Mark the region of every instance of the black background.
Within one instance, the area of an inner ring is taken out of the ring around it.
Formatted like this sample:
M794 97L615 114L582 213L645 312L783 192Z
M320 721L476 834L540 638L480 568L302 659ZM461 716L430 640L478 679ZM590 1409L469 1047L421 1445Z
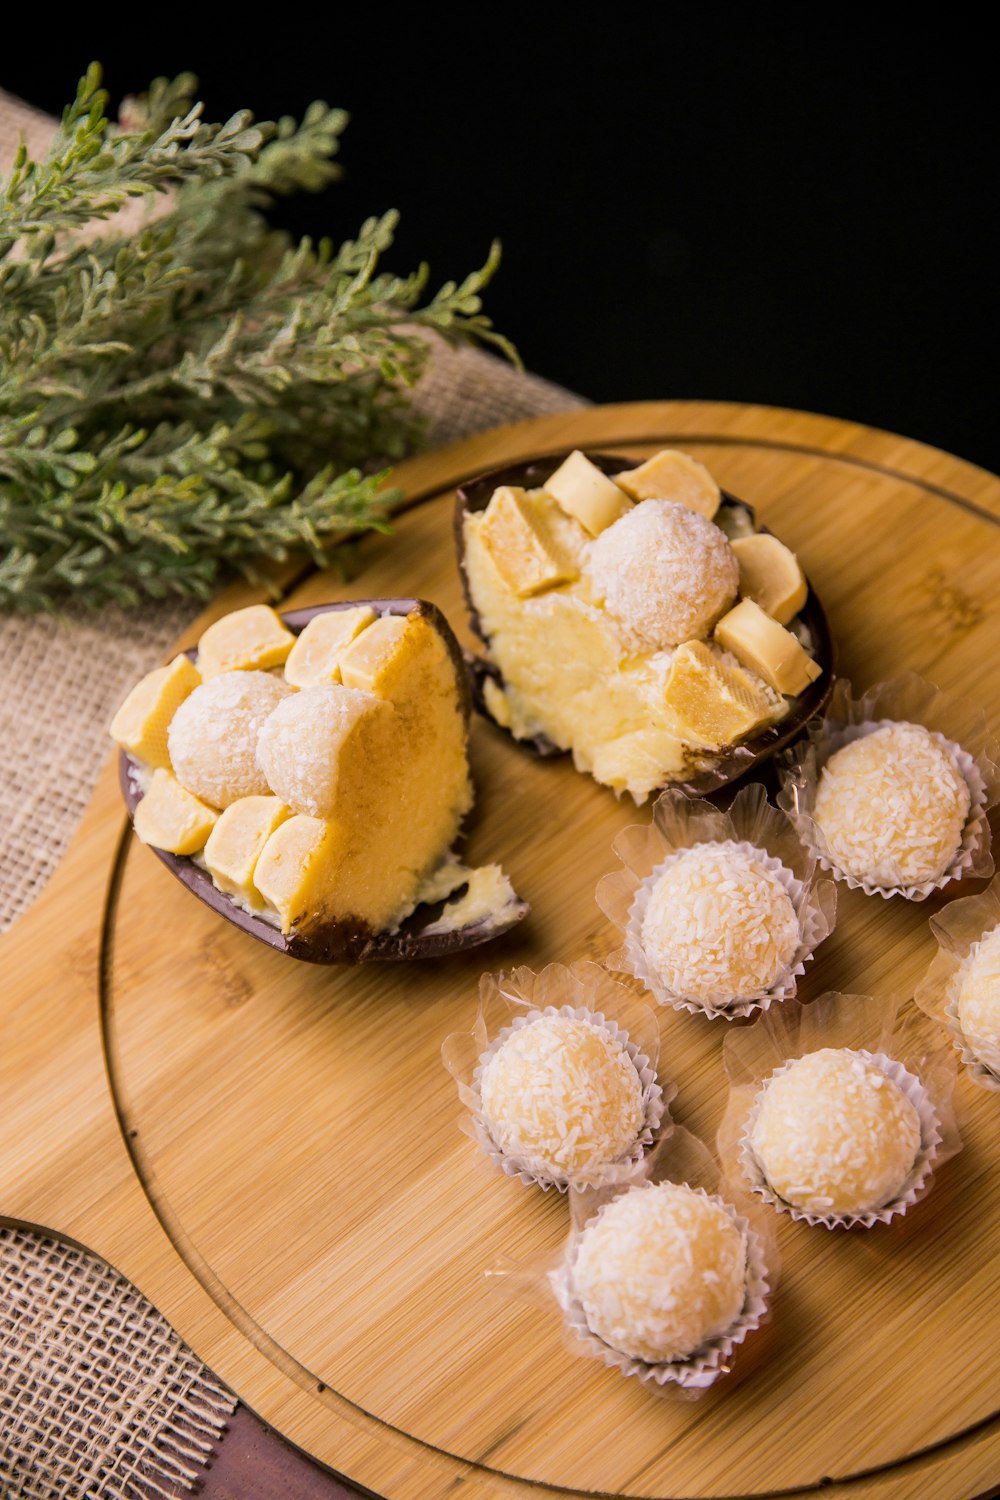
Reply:
M821 411L902 432L1000 470L995 367L999 242L994 71L984 39L938 15L936 28L914 33L913 13L898 12L898 25L789 7L641 11L606 7L592 23L577 9L475 10L460 20L431 8L395 22L377 7L351 17L269 13L266 30L234 10L222 21L210 6L157 28L146 13L118 32L64 21L52 41L4 47L0 84L47 110L59 111L91 57L102 60L112 98L140 90L155 74L195 70L210 119L247 106L260 118L300 113L315 96L349 109L352 119L340 149L345 178L324 194L281 209L281 220L296 231L347 237L370 214L395 206L404 215L389 265L402 272L429 260L435 282L462 275L483 260L494 235L504 241L504 264L487 296L487 310L534 370L598 401L682 397L754 401Z

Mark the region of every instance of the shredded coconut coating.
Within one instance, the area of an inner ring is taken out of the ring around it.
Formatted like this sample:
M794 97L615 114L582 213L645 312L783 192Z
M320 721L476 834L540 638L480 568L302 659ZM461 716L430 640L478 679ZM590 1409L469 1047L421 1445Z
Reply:
M958 1011L959 1024L968 1047L986 1067L1000 1076L1000 926L996 926L983 937L972 952L959 990Z
M844 746L830 757L823 770L817 788L813 817L832 863L849 876L889 889L937 880L944 874L959 848L971 804L970 790L950 750L921 725L901 722L877 730Z
M391 712L388 706L367 693L336 684L303 689L282 700L263 723L257 741L257 761L269 787L293 812L328 819L334 815L341 748L346 737L362 719L374 712Z
M684 1360L712 1338L730 1328L741 1313L745 1299L747 1240L721 1205L684 1185L665 1183L635 1187L610 1202L583 1230L572 1272L572 1284L591 1331L624 1354L653 1363Z
M256 760L257 737L264 720L291 690L282 680L264 671L226 671L195 688L174 714L167 732L169 754L178 782L212 807L225 808L242 797L268 794L268 783Z
M605 607L617 620L624 642L635 651L657 651L694 639L703 639L735 599L739 577L738 562L724 533L709 519L677 502L651 499L637 505L597 537L589 549L587 568L592 584L604 600Z
M652 889L641 927L641 941L648 963L661 983L679 998L718 1008L732 1002L761 997L791 965L801 939L800 925L791 900L777 875L731 842L696 845L669 864Z
M922 1139L917 1109L892 1079L856 1051L828 1048L804 1055L768 1081L751 1135L751 1147L772 1190L789 1204L820 1215L862 1213L879 1208L897 1197L912 1169Z
M563 1179L613 1163L627 1152L639 1134L644 1114L641 1079L629 1054L603 1027L585 1020L561 1016L540 1016L507 1037L484 1066L480 1086L483 1115L497 1147L533 1174Z

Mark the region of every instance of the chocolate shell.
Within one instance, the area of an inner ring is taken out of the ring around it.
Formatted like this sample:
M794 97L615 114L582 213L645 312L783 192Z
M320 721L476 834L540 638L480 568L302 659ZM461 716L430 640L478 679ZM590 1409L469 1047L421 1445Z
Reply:
M181 883L218 914L258 940L294 958L319 964L367 962L373 960L398 961L441 957L491 941L520 922L529 910L528 904L517 899L497 915L490 915L454 931L429 933L447 902L421 904L394 932L375 932L363 923L336 921L309 929L306 933L283 933L269 921L242 908L215 886L209 874L191 858L149 847ZM461 650L443 614L431 602L399 598L344 601L292 611L280 615L287 628L298 635L315 615L367 605L379 615L408 615L416 613L426 616L442 638L456 666L463 715L468 721L471 706L468 679ZM119 756L119 782L130 818L143 794L137 773L140 765L123 750ZM185 653L193 660L198 656L196 646ZM462 893L459 886L446 900L451 901Z
M781 722L720 752L715 764L682 782L670 781L664 785L698 797L718 791L754 771L800 736L809 720L824 711L834 686L834 647L825 612L810 584L807 599L798 617L810 632L822 675L794 700L791 710ZM464 561L464 516L485 510L496 488L505 485L539 489L569 455L561 451L488 472L457 490L454 526L463 589L472 628L488 651L489 644L470 594ZM502 673L488 657L466 652L466 660L476 709L499 729L484 702L484 684L488 677L503 685ZM587 459L609 476L635 465L636 459L587 451ZM569 754L544 736L515 740L529 752L545 758ZM768 531L757 526L753 507L723 490L720 511L743 512L754 530Z

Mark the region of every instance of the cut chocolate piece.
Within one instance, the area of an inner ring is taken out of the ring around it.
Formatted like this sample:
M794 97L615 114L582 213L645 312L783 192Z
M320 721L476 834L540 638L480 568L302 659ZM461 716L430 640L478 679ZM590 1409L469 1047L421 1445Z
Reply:
M546 492L555 498L562 510L577 520L591 537L596 537L630 510L630 499L617 484L613 481L582 452L575 449L550 477L545 486Z
M715 629L715 639L772 688L786 696L798 695L821 675L822 669L805 651L796 637L768 615L753 600L745 599L720 620Z
M135 808L133 822L136 834L142 842L177 855L191 855L203 849L217 821L218 813L185 789L168 770L160 768L154 771L149 789Z
M119 746L152 767L171 768L167 739L168 727L179 706L201 682L200 674L186 655L180 654L168 665L149 672L129 693L112 720L109 733Z
M616 484L636 502L655 498L678 502L710 519L715 516L721 501L721 491L708 469L689 455L676 450L665 449L637 467L614 475Z
M376 619L375 613L368 605L316 615L297 638L285 662L285 679L292 687L303 688L341 682L341 657L353 640Z
M737 742L776 717L776 706L747 673L727 665L701 641L691 641L675 650L665 690L664 702L677 727L678 735L686 740L717 750Z
M804 606L808 592L808 586L794 553L776 537L765 531L752 536L737 539L731 544L739 566L739 587L741 596L752 600L781 625L787 625Z
M335 817L322 819L293 813L275 797L249 797L233 803L211 857L224 892L201 866L153 844L154 852L188 888L220 915L264 943L297 958L322 963L438 957L495 939L522 919L528 912L496 865L473 870L459 864L444 845L444 860L428 851L453 837L471 795L464 753L470 698L460 651L444 617L432 606L417 600L369 600L374 624L392 622L381 634L384 649L369 655L366 673L380 695L369 695L387 729L366 757L349 755L337 778ZM134 814L147 784L145 769L123 753L120 779L128 810ZM321 615L359 609L357 605L331 605L288 613L283 620L294 635ZM437 798L428 790L450 785L454 796ZM216 812L206 809L216 827Z
M204 680L232 670L267 670L283 663L291 650L295 638L285 627L276 612L268 606L254 605L225 615L206 630L199 641L198 667Z
M208 839L204 852L205 862L217 887L254 909L262 908L265 902L254 884L254 875L260 854L273 831L290 817L290 809L276 796L251 796L233 803L219 817Z
M481 540L503 582L517 596L523 598L553 587L576 576L577 571L569 559L562 555L549 528L544 525L542 506L523 490L511 487L500 487L494 495L482 523Z
M637 800L667 784L701 796L733 781L792 740L828 699L832 686L833 650L825 618L815 595L808 593L795 628L822 666L824 672L791 703L753 673L749 675L767 707L744 739L715 748L680 737L678 723L664 705L664 690L672 652L627 638L623 624L608 607L608 568L596 579L592 558L605 547L608 527L589 543L567 545L580 576L534 595L519 597L503 580L482 540L481 527L498 489L520 489L536 503L549 504L549 521L582 529L549 494L551 477L567 459L562 455L515 464L478 478L459 490L454 523L471 623L487 649L482 656L467 656L477 707L532 752L547 757L571 749L577 766L618 791L626 790ZM724 493L713 523L730 543L756 534L753 509ZM586 460L606 476L630 471L626 458L589 453ZM710 614L704 625L676 638L682 643L697 636L704 643L713 622ZM640 502L609 528L617 529L654 500ZM732 552L734 599L738 567ZM731 671L738 666L716 656Z

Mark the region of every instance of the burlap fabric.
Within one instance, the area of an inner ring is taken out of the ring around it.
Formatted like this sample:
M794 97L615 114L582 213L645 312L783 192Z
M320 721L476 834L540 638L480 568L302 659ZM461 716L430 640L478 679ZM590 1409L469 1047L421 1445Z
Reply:
M122 1500L139 1496L173 1496L191 1489L235 1402L133 1287L95 1257L22 1230L0 1229L0 1497L4 1500ZM92 615L70 610L63 619L0 617L0 931L6 929L36 898L67 847L108 752L105 725L129 686L161 658L198 609L194 604L166 604L127 614L111 609ZM578 398L533 376L523 375L482 353L441 349L416 395L435 447L507 421L583 405ZM0 90L0 171L8 165L22 134L34 152L43 152L54 122Z

